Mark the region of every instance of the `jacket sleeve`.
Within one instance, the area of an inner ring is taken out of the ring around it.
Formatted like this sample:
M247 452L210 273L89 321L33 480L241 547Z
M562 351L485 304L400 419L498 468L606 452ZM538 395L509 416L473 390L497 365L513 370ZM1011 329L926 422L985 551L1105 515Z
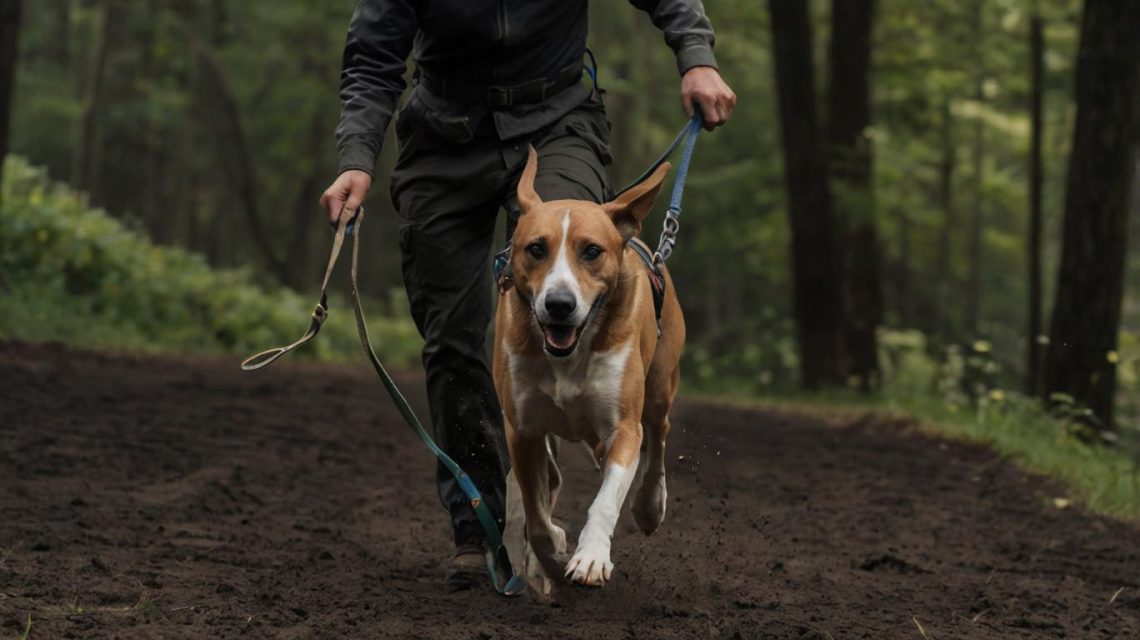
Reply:
M403 77L417 28L416 12L411 0L359 0L351 20L344 51L340 85L341 117L336 132L340 172L356 169L372 173L382 145L384 133L392 118L398 100L406 85Z
M706 15L701 0L630 0L631 4L648 13L654 25L662 30L667 44L673 49L676 57L678 70L682 75L693 67L706 66L718 68L713 51L715 36L710 22Z

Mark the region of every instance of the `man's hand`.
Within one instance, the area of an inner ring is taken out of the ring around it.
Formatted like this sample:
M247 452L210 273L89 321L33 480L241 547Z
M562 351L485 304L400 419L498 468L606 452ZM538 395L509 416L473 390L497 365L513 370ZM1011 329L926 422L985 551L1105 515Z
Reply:
M727 122L736 104L736 95L724 81L718 71L711 67L693 67L686 72L682 78L682 102L687 115L691 118L693 114L693 103L699 104L704 121L704 128L710 131Z
M339 175L336 179L320 198L320 205L327 211L330 221L334 226L337 224L340 212L347 208L351 213L361 206L370 187L372 179L368 173L358 170L347 170Z

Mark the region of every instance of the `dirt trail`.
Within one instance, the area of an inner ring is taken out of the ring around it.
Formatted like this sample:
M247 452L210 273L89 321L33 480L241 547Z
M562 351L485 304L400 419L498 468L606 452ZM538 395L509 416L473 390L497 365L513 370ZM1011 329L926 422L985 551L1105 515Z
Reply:
M578 591L560 608L483 592L443 594L440 565L449 541L432 485L432 459L402 424L367 369L288 363L257 375L238 372L235 359L183 360L73 352L60 347L0 344L0 638L18 637L31 614L33 638L735 638L921 638L916 620L930 638L1140 638L1140 528L1073 509L1053 509L1049 483L1018 471L981 448L940 442L900 425L866 419L827 426L814 419L683 402L670 445L670 508L661 532L649 539L636 532L627 512L614 539L615 580L602 591ZM562 464L567 481L558 512L578 526L599 478L575 447ZM422 403L416 377L402 383Z

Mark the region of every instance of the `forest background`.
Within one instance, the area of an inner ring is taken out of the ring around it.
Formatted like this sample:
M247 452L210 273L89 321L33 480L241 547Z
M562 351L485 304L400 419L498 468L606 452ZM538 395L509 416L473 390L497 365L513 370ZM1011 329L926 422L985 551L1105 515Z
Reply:
M673 271L690 329L683 374L687 391L744 397L797 397L806 386L811 402L885 403L948 421L963 420L992 439L999 424L1033 422L1034 442L1099 442L1126 452L1119 482L1136 482L1135 432L1140 431L1140 222L1137 172L1137 10L1129 4L1100 0L860 0L828 2L709 0L721 71L740 98L730 125L699 139ZM0 215L0 337L143 349L247 353L293 339L303 328L330 240L316 201L334 175L340 51L354 2L347 0L49 0L3 3L5 82L8 156ZM641 172L683 124L674 58L646 16L626 3L593 2L590 37L612 126L613 182L623 184ZM397 148L389 133L371 197L361 277L384 355L397 365L415 366L420 342L406 314L387 179ZM328 358L359 358L345 303L313 353ZM1104 143L1125 155L1073 141L1094 110ZM1082 335L1077 357L1054 348ZM655 240L661 206L644 235Z

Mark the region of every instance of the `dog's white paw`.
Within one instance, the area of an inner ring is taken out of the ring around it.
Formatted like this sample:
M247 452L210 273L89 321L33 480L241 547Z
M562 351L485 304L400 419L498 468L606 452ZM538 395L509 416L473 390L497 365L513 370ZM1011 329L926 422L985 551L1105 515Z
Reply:
M579 545L576 552L566 566L565 576L576 583L596 587L601 587L610 579L613 569L613 564L610 560L610 546L608 541L587 541Z
M655 532L664 520L667 502L667 492L664 475L660 480L651 484L647 482L642 485L634 499L631 509L636 523L640 530L649 535Z

